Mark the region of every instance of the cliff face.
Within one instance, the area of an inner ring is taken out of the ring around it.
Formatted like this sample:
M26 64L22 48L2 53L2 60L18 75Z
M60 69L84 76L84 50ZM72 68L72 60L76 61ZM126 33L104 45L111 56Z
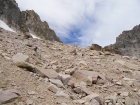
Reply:
M7 23L7 25L16 31L19 32L23 33L26 37L31 37L30 33L31 33L41 38L42 39L53 41L57 41L61 42L59 38L56 35L54 31L50 29L47 22L42 22L40 18L37 13L36 14L33 10L29 10L23 11L21 12L19 8L17 2L16 4L15 0L0 0L0 19Z
M0 19L4 21L6 23L7 23L8 26L12 28L16 31L21 31L18 24L19 19L20 15L20 10L17 5L17 3L13 0L0 0Z
M129 56L140 57L140 25L136 25L138 26L135 26L132 30L128 31L121 32L123 33L116 38L116 43L105 47L106 48L111 48L119 51L124 55Z

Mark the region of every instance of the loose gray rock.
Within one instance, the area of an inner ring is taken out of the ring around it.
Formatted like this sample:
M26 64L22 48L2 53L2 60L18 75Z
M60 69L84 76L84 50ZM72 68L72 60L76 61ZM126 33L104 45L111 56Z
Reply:
M12 57L12 59L14 63L21 62L25 62L29 60L29 56L27 55L25 55L21 53L18 53Z
M54 84L58 87L64 87L63 83L59 80L57 79L49 79L49 81L53 84Z
M62 91L57 91L57 93L55 95L59 97L69 98L69 95L65 93Z
M21 94L18 90L10 89L12 90L0 91L0 104L5 104L13 101L21 95Z
M27 100L26 103L28 105L33 105L33 101L31 100Z
M68 83L71 78L71 76L70 75L66 75L62 74L59 73L59 77L58 78L62 81L64 85L68 85Z

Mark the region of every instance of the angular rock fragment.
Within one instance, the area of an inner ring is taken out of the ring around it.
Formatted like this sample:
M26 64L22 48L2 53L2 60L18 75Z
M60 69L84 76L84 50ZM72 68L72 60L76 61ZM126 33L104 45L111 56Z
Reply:
M102 79L106 79L101 77L103 76L99 76L101 75L99 73L94 71L80 70L76 70L73 74L72 76L75 78L76 78L87 83L87 85L92 85L92 83L95 83L96 85L98 77ZM92 77L92 81L91 79Z
M53 84L54 84L58 87L64 87L63 83L59 80L57 79L49 79L49 81Z
M93 94L93 93L90 89L85 87L81 87L81 92L86 94L87 95Z
M91 100L93 99L97 100L101 105L101 99L99 95L95 93L93 93L83 98L82 99L89 103L89 102L93 101Z
M38 67L35 68L35 72L37 72L39 74L45 75L44 76L49 78L50 79L54 79L58 78L58 74L55 70L51 69L46 69Z
M60 89L55 85L51 84L48 86L48 90L53 91L51 92L55 93Z
M12 57L12 59L14 63L21 62L25 62L29 60L29 56L27 55L25 55L21 53L18 53Z
M71 78L71 77L72 76L68 75L61 74L59 72L58 76L59 74L58 78L62 81L64 85L68 85L68 83Z
M69 98L69 95L65 93L62 91L57 91L55 95L59 97Z
M34 66L26 62L21 62L23 61L19 62L16 62L16 66L21 68L25 68L29 71L34 72Z
M13 101L21 95L21 94L18 90L10 89L12 90L0 91L0 104L5 104Z

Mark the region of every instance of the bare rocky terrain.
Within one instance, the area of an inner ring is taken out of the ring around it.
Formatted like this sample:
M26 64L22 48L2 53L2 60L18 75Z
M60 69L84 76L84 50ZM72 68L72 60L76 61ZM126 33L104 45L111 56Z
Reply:
M21 34L11 32L0 28L0 104L3 105L140 105L140 59L132 57L124 56L119 55L108 52L103 52L94 50L90 50L90 47L81 47L74 45L69 45L58 42L51 42L51 41L35 39L31 38L27 39ZM35 46L38 46L35 52Z

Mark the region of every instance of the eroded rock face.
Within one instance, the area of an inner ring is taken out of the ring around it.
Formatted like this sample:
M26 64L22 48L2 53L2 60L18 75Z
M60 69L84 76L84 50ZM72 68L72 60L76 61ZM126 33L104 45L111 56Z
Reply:
M15 0L0 0L0 19L7 23L7 25L17 31L17 30L20 31L21 31L19 25L18 26L18 22L20 15L20 9L18 7L17 2L16 4Z
M121 52L123 55L129 56L140 57L140 52L139 54L140 48L140 25L136 25L138 26L135 26L132 30L128 31L121 32L123 33L116 38L116 43L112 45L107 46L104 48L111 48Z
M23 11L21 12L18 6L18 5L15 0L0 0L0 19L4 21L4 22L8 24L7 25L17 32L20 32L24 34L27 38L31 37L30 33L37 36L38 37L42 39L53 41L56 41L61 42L59 38L58 38L53 30L49 28L49 26L47 22L46 21L44 22L41 21L40 18L37 13L36 14L33 10L29 10Z
M19 24L23 32L25 33L29 31L31 33L41 38L42 39L44 39L52 41L59 41L60 43L60 39L56 36L55 32L51 29L50 29L48 24L45 20L43 23L40 19L39 15L32 10L25 10L27 11L22 11L21 14L21 23ZM28 31L26 31L27 29L25 28L28 28Z

